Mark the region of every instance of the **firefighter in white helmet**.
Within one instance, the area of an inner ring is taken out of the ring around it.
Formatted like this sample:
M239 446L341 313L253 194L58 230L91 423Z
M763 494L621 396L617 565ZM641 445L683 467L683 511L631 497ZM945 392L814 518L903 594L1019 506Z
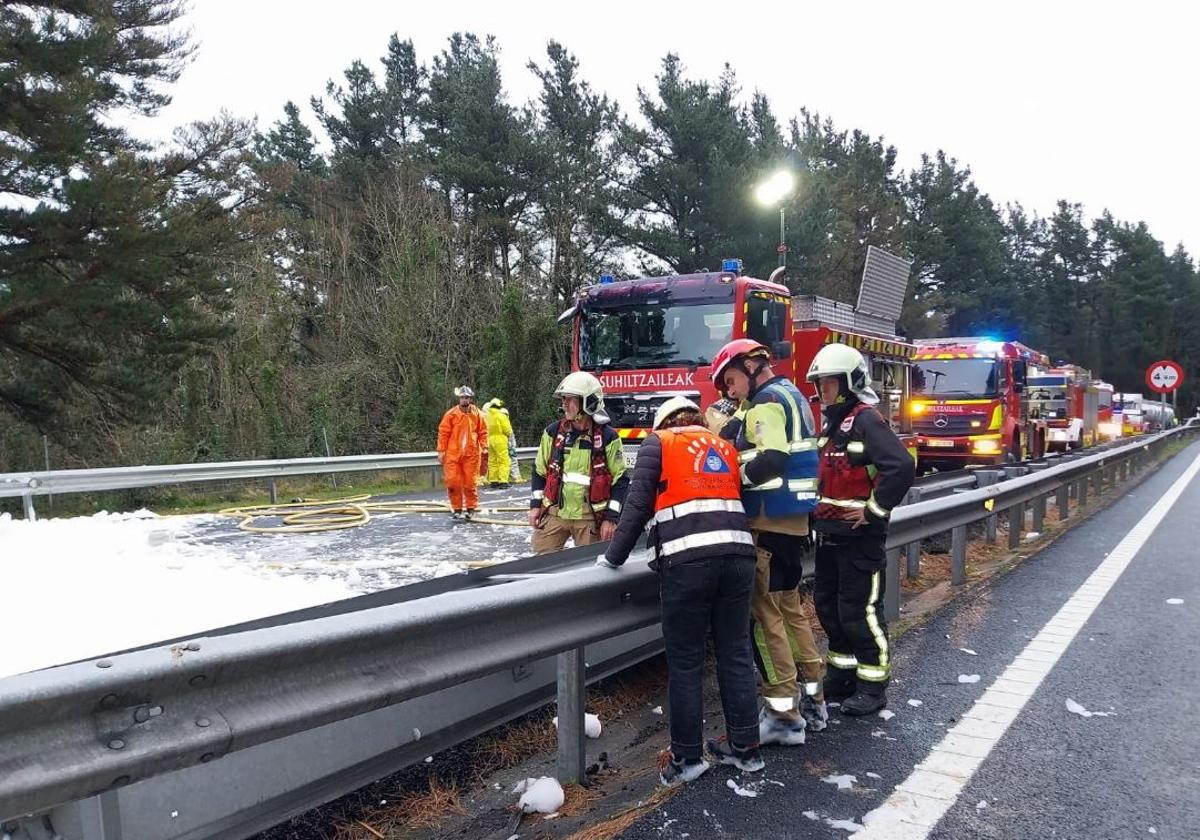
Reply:
M529 522L534 531L532 544L535 554L561 550L570 537L576 546L612 539L628 484L621 440L608 424L609 419L604 409L602 384L593 374L578 370L565 377L553 394L561 400L563 418L547 426L542 435L532 477Z
M814 605L829 642L825 688L827 701L842 701L842 712L853 716L873 713L886 705L886 689L891 673L891 654L883 606L886 558L885 545L889 515L911 487L915 471L913 458L879 412L867 362L857 350L842 344L828 344L816 354L806 378L817 385L825 420L819 443L819 499L812 520L818 535Z

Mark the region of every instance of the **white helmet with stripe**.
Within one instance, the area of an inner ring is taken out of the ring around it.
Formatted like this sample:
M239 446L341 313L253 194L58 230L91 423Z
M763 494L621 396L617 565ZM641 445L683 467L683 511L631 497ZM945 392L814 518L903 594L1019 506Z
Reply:
M675 414L681 411L690 411L699 413L700 409L696 403L687 397L677 395L668 399L659 406L655 413L653 423L653 429L658 430Z
M848 389L862 402L869 405L876 405L880 400L871 387L871 377L868 363L859 351L845 344L835 343L825 345L814 357L806 376L807 381L815 383L822 378L836 376L844 376Z

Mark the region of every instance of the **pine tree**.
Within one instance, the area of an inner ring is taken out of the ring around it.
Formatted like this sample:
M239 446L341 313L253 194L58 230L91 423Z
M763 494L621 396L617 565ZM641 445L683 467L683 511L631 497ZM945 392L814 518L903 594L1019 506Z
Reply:
M536 106L534 145L536 173L534 198L537 208L536 233L549 247L547 272L554 303L568 302L582 285L591 282L615 253L617 225L611 214L616 200L616 177L620 153L614 136L619 117L616 105L578 77L578 60L561 45L551 40L547 47L548 65L544 69L530 61L529 68L543 85Z
M918 284L914 304L918 311L930 310L945 319L947 332L952 335L993 335L1006 338L1018 337L1024 303L1012 272L1003 221L988 196L980 192L973 182L969 168L959 168L956 160L939 151L934 159L923 155L921 166L909 174L904 190L909 212L904 231L914 259L913 272Z
M664 59L653 96L639 87L639 109L646 126L623 125L620 141L634 169L624 189L622 202L631 219L624 229L623 240L677 272L718 269L724 257L741 256L748 243L761 242L762 211L753 212L751 193L755 180L767 172L754 152L754 131L743 108L736 104L739 90L733 70L727 67L715 84L687 79L679 56L670 54Z
M3 5L0 12L0 190L13 198L0 209L0 405L18 419L46 427L67 422L72 406L85 396L94 410L126 418L152 413L174 370L225 332L220 317L229 295L218 268L236 246L229 214L238 201L226 162L248 140L246 127L222 121L190 131L177 151L153 157L118 124L120 114L152 115L169 100L164 87L175 80L190 50L184 37L173 30L182 5L164 0L96 0L86 3L61 1Z
M446 50L434 59L429 77L429 92L422 114L425 125L425 137L434 177L446 197L455 219L483 233L467 255L468 265L498 274L504 284L511 279L520 238L519 227L530 207L533 189L533 150L530 135L531 115L518 112L506 100L499 68L497 46L491 37L482 42L473 34L454 33Z

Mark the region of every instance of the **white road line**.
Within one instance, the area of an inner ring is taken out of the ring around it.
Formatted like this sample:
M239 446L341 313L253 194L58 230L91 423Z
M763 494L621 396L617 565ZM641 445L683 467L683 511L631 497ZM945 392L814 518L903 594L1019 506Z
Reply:
M868 813L863 820L864 828L851 835L850 840L924 840L961 794L963 789L1098 606L1200 470L1200 456L1196 457L1186 470L1122 540L964 716L881 806Z

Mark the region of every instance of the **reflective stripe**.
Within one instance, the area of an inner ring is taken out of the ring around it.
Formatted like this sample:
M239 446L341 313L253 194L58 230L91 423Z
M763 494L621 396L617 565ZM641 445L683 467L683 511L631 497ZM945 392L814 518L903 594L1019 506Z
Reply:
M881 577L880 572L874 572L872 576L871 588L866 607L866 621L879 653L879 664L875 666L864 663L858 666L858 676L869 681L880 682L887 680L890 675L889 649L888 640L879 622L876 609L876 604L879 598Z
M888 510L879 505L873 495L867 500L866 506L869 511L881 519L885 519L889 517L890 513Z
M834 667L845 670L855 669L858 663L855 655L838 653L833 651L829 651L826 658L828 663Z
M817 440L807 438L802 440L792 442L789 446L789 452L794 453L814 450L818 448Z
M748 450L744 450L738 453L738 460L740 464L745 464L757 457L760 451L756 449L750 449Z
M793 492L814 491L817 489L817 479L788 479L788 489Z
M532 493L531 499L535 501L542 500L544 497L544 490L534 490Z
M753 540L748 531L736 530L716 530L688 535L665 542L660 545L660 552L664 555L673 554L691 549L723 544L734 543L754 546Z
M817 439L817 444L818 448L823 448L826 444L830 438L825 437L821 437Z
M865 444L861 441L850 441L845 448L848 453L861 454L865 452Z
M774 711L785 712L793 710L795 703L795 699L791 697L772 697L764 695L764 701L767 706Z
M811 697L816 696L819 692L822 685L818 682L807 682L803 684L804 693Z
M575 473L565 473L562 480L566 483L574 484L582 486L590 486L591 480L590 475Z
M757 491L761 491L781 489L784 485L782 476L775 478L761 484L752 484L743 474L743 488L746 490Z
M828 504L833 506L854 509L864 509L867 504L865 501L857 500L844 500L834 499L827 497L821 497L819 501L823 504Z
M681 503L656 512L653 518L655 524L697 513L725 512L732 513L744 513L744 508L740 500L710 499L700 499Z
M889 668L866 664L859 664L856 669L857 677L860 679L872 682L881 682L889 679Z
M785 388L771 388L772 392L785 399L792 416L792 443L798 443L803 442L804 428L802 412L790 393Z
M607 504L607 509L612 512L619 513L621 510L622 506L620 502L614 499L610 499Z

